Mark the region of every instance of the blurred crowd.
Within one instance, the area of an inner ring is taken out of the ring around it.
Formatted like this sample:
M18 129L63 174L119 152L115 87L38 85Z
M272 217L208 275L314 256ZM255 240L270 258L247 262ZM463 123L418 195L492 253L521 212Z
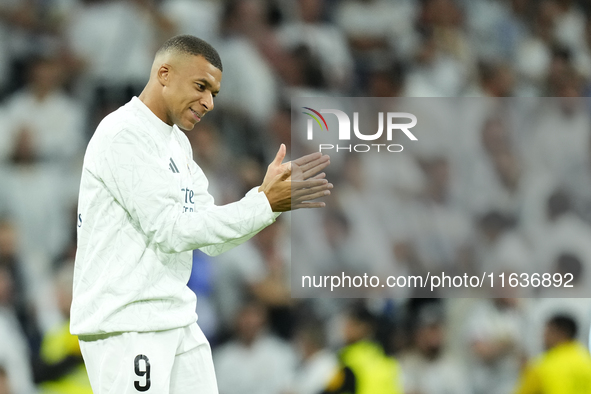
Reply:
M447 131L429 136L427 127L417 133L426 143L396 156L386 183L393 202L409 208L399 217L387 217L393 226L386 241L388 262L412 273L459 263L467 270L500 265L575 273L582 284L591 273L591 110L585 98L591 91L591 2L584 0L0 0L0 393L91 393L76 340L68 331L73 259L75 255L77 194L84 149L100 119L142 91L157 47L173 34L193 34L210 42L220 53L225 71L215 110L188 134L197 161L208 177L217 205L235 201L260 182L281 141L291 146L291 98L299 96L334 97L475 97L495 103L490 111L467 113L464 119L441 123L442 101L417 101L417 111ZM494 299L419 299L413 293L396 298L348 299L290 298L290 223L299 213L284 216L247 243L214 259L196 251L190 286L198 295L199 324L212 343L220 394L312 394L317 393L494 394L551 392L554 383L578 384L572 393L591 393L591 360L583 346L590 328L591 301L574 292L570 298L519 299L515 295ZM371 160L349 155L342 163L346 170L335 179L335 190L323 215L303 213L340 264L351 264L349 245L365 241L369 224L362 211L351 209L372 183ZM514 96L518 105L495 98ZM560 97L549 106L542 96Z

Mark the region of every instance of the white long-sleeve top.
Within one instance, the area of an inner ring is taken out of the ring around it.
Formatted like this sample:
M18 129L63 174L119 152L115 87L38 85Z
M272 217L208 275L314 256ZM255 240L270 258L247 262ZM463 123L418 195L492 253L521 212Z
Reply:
M186 326L196 321L196 295L187 287L192 265L192 250L199 249L210 255L217 255L247 240L276 219L265 194L253 189L240 201L222 206L215 206L212 196L207 192L208 182L201 169L192 159L192 153L188 138L176 127L165 124L136 97L108 116L100 123L87 148L84 160L78 207L78 247L76 257L71 314L71 332L76 335L88 335L132 331L142 332L164 330Z

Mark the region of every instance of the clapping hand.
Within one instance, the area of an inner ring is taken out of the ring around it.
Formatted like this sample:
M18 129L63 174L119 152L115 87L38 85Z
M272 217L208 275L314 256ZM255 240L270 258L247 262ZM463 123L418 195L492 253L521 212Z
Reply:
M286 153L286 146L282 143L272 163L268 167L267 172L259 191L265 192L274 212L281 212L301 208L313 208L326 206L323 202L313 202L311 201L329 195L333 185L324 179L326 173L320 172L330 164L330 157L317 152L304 156L290 162L282 163Z

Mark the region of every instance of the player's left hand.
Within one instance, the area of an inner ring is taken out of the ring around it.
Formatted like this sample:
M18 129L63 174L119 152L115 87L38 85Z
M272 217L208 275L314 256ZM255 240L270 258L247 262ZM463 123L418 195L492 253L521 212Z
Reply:
M290 162L282 163L286 154L286 146L282 143L274 160L269 165L262 184L259 190L264 189L266 185L276 177L284 172L287 168L291 168L291 175L288 179L299 181L310 179L321 179L325 177L325 173L320 172L330 164L330 157L317 152L304 156Z

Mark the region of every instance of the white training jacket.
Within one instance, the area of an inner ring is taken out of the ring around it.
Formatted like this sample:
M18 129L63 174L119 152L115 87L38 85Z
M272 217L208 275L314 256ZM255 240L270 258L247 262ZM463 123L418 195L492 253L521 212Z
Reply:
M163 122L135 96L130 102L104 118L90 141L85 154L78 205L78 246L76 255L71 313L71 333L75 335L90 335L132 331L139 332L165 330L186 326L196 321L196 296L187 286L192 266L192 250L199 249L210 255L216 255L244 242L275 220L278 214L273 213L265 194L253 189L240 201L222 206L215 206L212 196L207 192L208 182L199 166L193 161L190 143L182 131Z

